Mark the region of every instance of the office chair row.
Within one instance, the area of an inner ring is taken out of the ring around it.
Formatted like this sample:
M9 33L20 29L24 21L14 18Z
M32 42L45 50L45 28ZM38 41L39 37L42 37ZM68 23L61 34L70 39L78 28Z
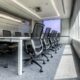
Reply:
M31 63L33 63L37 64L40 68L40 72L43 72L42 66L37 62L39 61L43 61L43 64L45 64L45 60L39 57L41 56L45 57L47 60L48 62L49 60L48 55L50 55L52 59L53 55L49 53L49 50L55 51L56 54L58 52L56 51L60 48L59 47L60 33L58 33L55 31L53 30L50 34L51 28L46 28L45 32L43 33L44 25L39 23L36 23L34 27L33 31L31 35L31 44L33 45L29 45L27 46L28 54L30 54L31 58L30 59ZM43 38L42 36L43 35Z
M5 30L1 31L3 32L2 36L4 37L22 37L22 33L20 32L13 32L16 34L13 36L11 33L11 31ZM29 33L24 33L25 38L26 37L29 37Z
M41 64L38 63L38 61L42 61L43 63L44 64L45 64L45 60L40 57L41 56L46 58L48 62L49 60L48 54L49 55L50 55L52 59L53 55L49 53L49 50L54 51L56 54L57 52L57 51L59 48L60 44L59 43L60 37L60 33L58 33L55 31L53 29L51 33L51 28L46 28L45 32L43 34L44 25L39 23L36 23L34 26L33 32L31 34L31 41L30 39L31 43L30 45L25 45L24 47L24 51L31 57L27 59L22 60L26 62L27 61L31 61L31 64L35 63L36 64L40 67L40 72L44 72L43 71ZM0 52L5 53L7 53L13 49L11 48L15 48L18 46L14 46L17 44L13 43L5 43L7 44L3 43L0 43L1 47L0 45ZM6 30L3 30L3 36L6 37L11 37L11 32ZM15 32L15 37L21 37L21 32ZM26 33L24 35L26 36L30 36ZM26 42L25 40L24 45Z

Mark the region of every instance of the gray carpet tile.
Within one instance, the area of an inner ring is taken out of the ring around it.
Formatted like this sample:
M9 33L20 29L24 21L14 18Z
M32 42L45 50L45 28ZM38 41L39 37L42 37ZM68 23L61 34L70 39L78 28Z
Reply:
M56 73L58 68L63 54L65 48L63 45L62 48L60 48L57 52L57 54L53 53L55 52L50 51L49 53L53 54L53 58L50 58L50 55L49 57L50 61L48 63L45 58L44 58L46 62L46 63L47 64L43 65L42 62L38 62L43 66L43 70L45 72L41 73L39 71L39 67L37 65L33 64L29 64L29 62L26 62L26 63L23 68L23 72L24 71L22 76L18 76L17 73L17 62L13 59L16 57L11 56L13 57L10 56L6 57L8 56L4 57L0 57L0 63L3 64L3 65L0 66L0 80L77 80L79 79L74 77L75 78L69 78L67 77L66 79L62 78L64 79L55 79ZM9 65L8 68L3 68L3 66L5 64L7 63L7 61Z

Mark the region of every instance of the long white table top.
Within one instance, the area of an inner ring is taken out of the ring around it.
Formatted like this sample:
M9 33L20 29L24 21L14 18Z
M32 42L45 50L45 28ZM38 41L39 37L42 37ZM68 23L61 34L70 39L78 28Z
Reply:
M0 37L0 41L4 41L11 42L18 42L20 40L30 40L32 38L30 37Z

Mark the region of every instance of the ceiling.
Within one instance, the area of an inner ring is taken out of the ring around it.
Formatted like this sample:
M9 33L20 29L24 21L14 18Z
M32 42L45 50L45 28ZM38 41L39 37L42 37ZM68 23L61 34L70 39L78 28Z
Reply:
M20 17L36 20L45 19L60 18L69 18L70 16L72 4L72 0L0 0L0 8L1 8L18 16L22 16ZM37 12L35 11L35 7L41 7L41 12Z

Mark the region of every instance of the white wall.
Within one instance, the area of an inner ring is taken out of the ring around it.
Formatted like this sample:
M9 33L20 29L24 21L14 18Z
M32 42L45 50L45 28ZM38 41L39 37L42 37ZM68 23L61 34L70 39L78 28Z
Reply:
M14 36L14 34L13 33L17 31L21 31L22 33L31 31L29 30L30 28L29 22L26 21L25 23L20 23L6 19L2 18L0 18L0 36L2 36L2 30L10 30Z
M80 0L76 0L75 3L75 5L73 15L71 19L71 25L72 27L74 23L79 12L80 8Z
M69 19L62 19L61 24L61 36L60 43L68 44L70 42L69 39Z
M74 40L72 40L72 45L74 48L76 52L80 59L80 41Z

